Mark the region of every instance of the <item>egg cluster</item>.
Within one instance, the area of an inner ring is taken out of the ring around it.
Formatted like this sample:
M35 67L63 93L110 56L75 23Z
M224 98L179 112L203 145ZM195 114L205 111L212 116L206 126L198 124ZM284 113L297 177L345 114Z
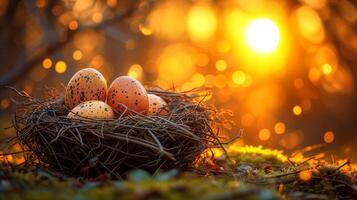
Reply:
M106 80L100 72L91 68L87 68L79 71L71 78L67 86L64 99L65 104L71 111L67 117L72 118L110 119L115 117L115 113L125 116L137 114L150 115L164 115L168 112L163 108L167 107L167 103L159 96L152 94L148 94L144 86L139 81L128 76L121 76L117 78L110 84L109 89L107 86Z

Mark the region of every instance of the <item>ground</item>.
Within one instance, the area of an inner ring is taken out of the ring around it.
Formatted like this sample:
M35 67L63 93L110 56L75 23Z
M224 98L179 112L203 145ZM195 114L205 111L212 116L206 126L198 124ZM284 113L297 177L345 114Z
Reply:
M135 170L128 174L126 180L111 180L109 175L103 175L93 179L85 180L78 178L69 178L38 168L16 168L2 163L0 171L0 199L73 199L77 200L102 199L223 199L332 199L336 198L343 199L352 199L357 197L356 166L348 160L330 163L316 157L305 158L302 150L289 158L280 151L249 146L243 147L232 146L227 148L228 153L226 154L219 150L213 150L215 156L211 158L212 151L208 151L204 157L196 162L195 169L185 172L174 169L164 172L158 172L152 175L142 170Z

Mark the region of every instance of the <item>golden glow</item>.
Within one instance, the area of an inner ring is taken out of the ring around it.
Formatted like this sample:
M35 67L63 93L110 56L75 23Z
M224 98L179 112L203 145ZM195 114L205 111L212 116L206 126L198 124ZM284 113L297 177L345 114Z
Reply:
M220 41L219 41L217 45L217 49L222 53L226 53L231 49L231 45L228 41L224 40Z
M274 156L274 157L282 162L286 162L288 159L288 157L284 155L282 151L278 150L268 149L264 148L261 146L246 146L242 147L234 145L229 145L228 148L228 152L234 153L247 154L256 154L270 156Z
M268 53L273 51L277 49L280 39L280 33L276 23L269 19L264 18L262 19L257 19L249 23L249 24L246 30L246 39L249 45L255 50L261 53Z
M281 16L272 15L273 11L265 12L258 15L253 15L239 9L225 10L224 17L224 30L228 35L227 39L230 45L230 52L233 52L239 59L240 69L254 76L266 76L276 72L283 68L286 64L288 55L290 55L290 45L289 34L286 33L285 24L286 23Z
M216 77L211 74L209 74L205 76L205 87L209 88L213 88L214 86L215 78Z
M76 30L78 27L78 22L75 20L73 20L69 22L68 27L70 30Z
M52 63L53 64L51 59L49 58L47 58L43 60L42 64L43 68L48 69L50 69L52 67Z
M335 47L330 44L326 44L319 47L319 48L314 51L315 52L316 50L314 61L316 66L322 66L326 64L329 64L333 68L339 65L339 59L337 53L337 49L336 51Z
M117 4L117 0L107 0L106 2L108 6L113 7L115 7Z
M332 73L332 69L333 70L331 65L329 64L324 64L322 67L322 72L326 75L328 75Z
M332 143L333 142L335 137L333 132L332 131L328 131L324 134L324 138L323 136L325 142L328 143Z
M280 145L287 149L293 149L297 147L297 146L303 142L304 138L304 133L300 131L291 131L293 132L288 132L282 136L281 140L279 141Z
M0 155L0 162L5 162L19 164L23 164L25 161L25 159L23 155L13 155L9 154L11 155ZM2 154L5 152L0 151L0 154Z
M227 11L227 13L225 15L225 28L230 37L230 39L232 39L234 43L240 42L241 38L243 38L244 34L243 33L243 28L246 24L247 18L246 13L238 9L233 9L235 10Z
M218 71L222 71L226 70L227 66L227 64L225 60L219 59L221 60L217 60L216 64L216 68Z
M257 146L247 145L243 146L239 145L240 144L236 142L234 143L229 145L227 149L228 153L231 153L235 155L246 154L259 155L266 156L270 156L274 157L281 162L285 162L288 161L288 156L284 155L283 151L278 150L274 149L267 149L262 147L264 146ZM209 153L213 153L214 157L216 158L220 157L223 153L222 149L218 148L213 148L206 152L210 156L212 155ZM305 159L302 155L299 159L295 159L293 160L297 163L300 161L305 160Z
M148 36L152 34L153 33L152 29L151 29L148 27L142 24L139 24L139 29L142 34L146 36Z
M83 55L81 51L79 50L75 50L77 51L74 51L72 55L73 59L77 61L82 59Z
M205 77L200 73L196 73L192 76L191 80L194 86L196 87L200 87L204 85L205 83Z
M275 130L276 134L283 134L285 132L286 128L285 124L283 122L279 122L277 123L276 123L274 127L274 132Z
M136 79L140 79L143 75L143 67L142 69L141 65L137 64L132 64L134 65L131 65L128 72L128 76L129 76Z
M255 119L253 115L249 113L247 113L243 115L241 119L241 122L243 126L248 127L250 126L254 123Z
M258 136L260 140L265 141L270 139L271 133L268 129L261 129L259 132Z
M298 28L302 36L307 40L313 43L318 43L322 42L325 36L325 34L321 20L318 13L312 8L308 6L301 6L301 7L297 9L295 13L297 22Z
M335 71L328 76L327 76L323 79L322 80L322 86L324 90L330 93L340 93L351 94L355 91L354 86L354 80L352 76L353 73L345 67L340 67Z
M157 60L157 68L158 78L169 83L171 86L173 82L176 85L181 85L187 82L192 76L196 71L196 59L193 57L197 54L193 49L186 45L182 44L174 44L166 47Z
M168 89L173 86L168 82L160 79L158 79L153 82L154 84L155 85L156 85L164 89Z
M181 37L185 33L186 29L186 18L187 6L186 2L182 1L163 1L163 3L158 4L156 7L149 15L146 22L148 26L153 32L157 36L162 38L171 39L176 39Z
M243 72L238 70L236 71L232 74L232 80L235 84L239 85L243 85L245 83L246 79L246 74Z
M78 0L74 2L73 9L75 12L79 12L84 11L89 9L93 6L94 2L94 0Z
M204 53L200 53L196 55L196 64L201 67L205 66L207 65L209 61L209 57L205 54Z
M264 116L275 115L276 110L280 108L282 105L284 101L285 97L282 90L280 85L275 84L266 84L266 85L256 88L246 97L244 102L242 102L246 108L247 109L255 116ZM263 101L261 100L264 99Z
M308 76L310 80L312 83L317 84L319 82L321 75L321 74L320 70L319 70L315 68L311 68L308 73Z
M90 63L92 67L97 69L102 67L104 65L105 61L104 57L101 55L97 55L93 58L92 59Z
M308 170L304 170L300 172L299 173L299 178L303 181L309 181L312 177L312 172Z
M301 115L302 111L302 110L301 106L297 105L296 104L293 108L293 114L297 116Z
M55 71L60 74L64 73L67 69L67 66L65 62L63 61L58 61L55 66Z
M95 12L92 17L92 20L96 23L100 23L102 21L103 17L102 13L98 12Z
M189 11L187 21L187 27L189 34L189 35L192 40L199 41L208 39L214 35L216 28L216 18L214 10L209 6L207 5L197 5L192 7Z
M195 86L194 86L192 82L188 82L184 83L180 88L180 91L189 91L193 89L194 89Z
M227 79L225 75L221 74L220 74L216 76L214 80L214 86L218 88L222 88L221 89L225 87L227 84Z

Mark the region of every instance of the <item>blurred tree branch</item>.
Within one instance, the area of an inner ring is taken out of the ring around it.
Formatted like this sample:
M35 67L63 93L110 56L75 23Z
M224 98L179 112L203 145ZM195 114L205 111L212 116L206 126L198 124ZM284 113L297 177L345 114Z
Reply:
M136 7L132 6L120 13L113 16L112 18L104 20L101 23L89 25L85 25L79 24L79 26L76 30L72 30L67 27L61 33L57 33L51 25L51 23L41 15L40 11L35 5L35 1L26 1L26 7L29 11L35 18L41 29L45 34L45 38L37 42L29 48L22 51L17 58L15 63L11 69L5 74L0 77L0 86L8 85L14 82L29 71L44 59L62 48L73 39L76 33L86 30L91 29L96 30L100 30L112 24L121 22L126 19L132 16L136 9Z
M5 16L6 22L10 23L12 20L16 12L15 13L18 3L21 1L19 0L11 0L13 1L9 1L9 5L7 7Z

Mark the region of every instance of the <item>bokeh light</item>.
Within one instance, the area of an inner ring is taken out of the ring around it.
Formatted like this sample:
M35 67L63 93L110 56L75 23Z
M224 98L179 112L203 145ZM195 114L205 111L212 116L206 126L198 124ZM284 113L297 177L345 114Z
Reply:
M299 175L298 173L300 180L304 181L308 182L307 181L311 180L312 176L312 172L308 170L304 170L300 172L299 171Z
M60 74L64 73L65 71L66 73L67 68L67 64L63 61L57 61L55 65L55 71Z
M271 136L271 132L267 129L261 129L258 134L259 139L263 141L269 140Z
M43 68L48 69L50 69L52 66L52 60L49 58L47 58L43 60L42 63Z
M243 72L239 70L235 71L232 75L232 79L235 84L239 85L243 85L246 81L246 74Z
M190 80L195 71L195 65L196 61L193 56L196 52L188 46L180 44L174 44L165 48L157 60L157 70L158 76L161 80L166 81L171 84L174 83L180 85L184 83L188 80Z
M139 24L139 29L140 31L143 35L148 36L152 34L153 32L153 30L146 26L142 24Z
M183 1L167 1L158 5L156 9L151 12L147 18L147 25L152 31L156 36L167 39L172 39L170 40L176 39L180 37L184 34L186 27L186 3Z
M330 64L324 64L322 67L322 72L326 75L328 75L332 73L332 68Z
M3 110L7 109L10 105L10 100L7 98L5 98L1 100L0 105L1 109Z
M69 22L68 27L70 30L76 30L78 27L78 22L75 20L73 20Z
M272 20L268 19L256 19L249 23L249 24L246 30L246 39L249 45L255 50L262 53L268 53L273 51L276 50L280 40L280 34L279 30L277 26Z
M321 19L317 13L314 9L308 6L302 6L296 10L296 18L299 30L302 36L307 40L314 43L319 43L323 41L325 36L325 33L323 28L322 25Z
M223 71L227 69L227 65L226 61L225 61L221 59L219 60L217 60L216 65L216 69L219 71Z
M197 87L202 87L205 83L205 77L200 73L196 73L192 76L191 80L194 86Z
M72 55L73 59L77 61L81 60L83 56L82 52L79 50L75 50Z
M142 79L143 73L143 69L141 65L137 64L132 64L134 65L131 65L128 72L128 76L130 76L131 77L139 80Z
M332 143L334 141L335 137L334 133L332 131L329 131L325 132L325 133L323 137L324 141L327 143Z
M212 37L215 32L216 26L216 17L214 11L209 5L203 4L199 4L195 6L194 6L190 9L188 13L187 24L187 28L190 36L192 40L199 41L208 39Z
M275 124L274 129L276 134L283 134L285 132L286 128L285 124L283 122L279 122Z
M293 108L293 114L297 116L301 115L302 111L302 110L301 106L297 105L296 104Z
M104 59L103 55L99 55L101 54L97 55L92 58L90 63L91 67L98 69L102 67L103 66L105 62L105 57Z

